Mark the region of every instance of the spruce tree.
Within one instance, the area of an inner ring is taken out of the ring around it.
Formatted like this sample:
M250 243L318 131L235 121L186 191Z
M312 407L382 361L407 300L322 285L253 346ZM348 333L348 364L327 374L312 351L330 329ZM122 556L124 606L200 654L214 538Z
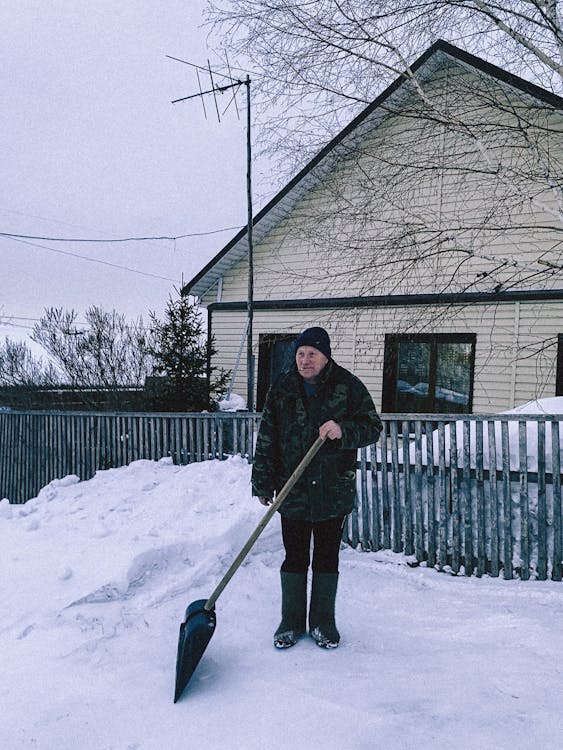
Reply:
M179 295L178 299L170 298L166 306L164 321L160 321L154 313L150 313L154 363L153 374L159 377L153 381L152 407L165 411L194 412L214 409L214 396L219 398L226 389L229 374L222 369L216 377L212 377L217 368L207 366L211 356L216 354L213 337L208 338L204 331L200 308L187 297Z

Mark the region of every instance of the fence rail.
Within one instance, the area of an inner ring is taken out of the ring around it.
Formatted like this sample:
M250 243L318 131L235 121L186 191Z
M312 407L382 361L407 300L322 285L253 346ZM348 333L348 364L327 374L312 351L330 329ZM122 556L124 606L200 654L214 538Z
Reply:
M368 550L388 549L404 553L417 562L462 574L561 580L563 571L562 480L563 415L382 415L383 431L379 444L359 450L356 508L350 516L345 531L345 541ZM178 414L6 411L0 413L0 498L23 504L53 479L76 473L82 480L92 477L97 470L120 466L139 459L157 460L168 455L179 465L238 453L251 459L260 413Z

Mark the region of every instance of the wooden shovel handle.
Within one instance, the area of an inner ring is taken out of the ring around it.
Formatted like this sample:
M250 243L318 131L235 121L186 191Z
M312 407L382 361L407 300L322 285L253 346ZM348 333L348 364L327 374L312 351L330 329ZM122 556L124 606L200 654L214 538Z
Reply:
M204 609L208 611L213 609L218 598L238 568L242 563L250 550L260 535L275 513L282 504L293 487L324 443L326 438L318 437L301 461L283 487L277 495L275 500L269 507L262 519L205 604Z

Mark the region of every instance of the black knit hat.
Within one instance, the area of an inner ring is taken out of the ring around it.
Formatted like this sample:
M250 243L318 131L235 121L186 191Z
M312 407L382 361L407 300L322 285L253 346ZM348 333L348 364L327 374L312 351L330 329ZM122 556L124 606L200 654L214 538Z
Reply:
M309 346L314 348L321 352L329 359L331 359L331 348L329 336L325 329L318 327L312 327L303 331L296 340L295 345L295 350L302 346Z

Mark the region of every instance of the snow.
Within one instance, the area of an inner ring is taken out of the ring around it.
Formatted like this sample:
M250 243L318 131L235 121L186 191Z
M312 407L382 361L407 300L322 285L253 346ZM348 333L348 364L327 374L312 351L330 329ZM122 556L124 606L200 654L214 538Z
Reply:
M217 407L219 411L231 411L246 410L246 403L245 399L241 396L237 394L232 393L228 395L227 394L226 398L218 402Z
M517 415L535 415L546 418L544 434L545 443L544 452L545 469L549 473L552 469L552 431L559 429L560 461L563 466L563 402L563 397L553 397L527 402L511 410L498 414ZM531 472L538 472L538 422L530 419L526 424L526 469ZM505 420L507 424L508 450L510 469L517 472L520 468L519 433L519 422L515 420ZM503 450L501 418L493 422L494 426L495 446L493 457L493 463L496 456L496 469L503 470ZM464 467L464 421L459 419L455 421L455 431L457 450L457 467ZM468 418L470 462L472 469L476 466L477 451L476 422L471 419L471 415L466 415ZM485 421L482 434L483 448L481 455L484 469L489 469L491 462L488 425ZM446 466L450 464L450 424L444 426ZM437 466L439 458L439 433L436 429L433 434L433 459ZM421 463L427 465L427 456L426 435L421 439ZM412 465L415 461L415 447L413 443L409 449L409 460ZM554 416L553 426L549 422L549 416ZM402 448L399 452L399 460L402 461ZM388 451L388 461L392 456Z
M525 414L548 415L559 415L563 414L563 397L559 396L560 397L551 397L533 400L520 405L518 407L503 413L510 414Z
M342 551L337 618L342 637L340 649L326 652L305 637L293 650L277 651L271 639L279 618L279 566L283 556L277 515L271 522L217 602L217 629L181 700L172 704L178 631L187 604L208 597L265 512L250 495L250 468L244 459L235 458L176 467L168 460L135 462L123 468L100 471L88 482L72 476L52 482L23 507L0 502L0 584L1 618L0 748L54 750L176 750L200 747L228 750L268 748L421 750L562 748L561 657L563 650L563 588L561 583L456 577L423 567L412 568L405 557L388 552Z

